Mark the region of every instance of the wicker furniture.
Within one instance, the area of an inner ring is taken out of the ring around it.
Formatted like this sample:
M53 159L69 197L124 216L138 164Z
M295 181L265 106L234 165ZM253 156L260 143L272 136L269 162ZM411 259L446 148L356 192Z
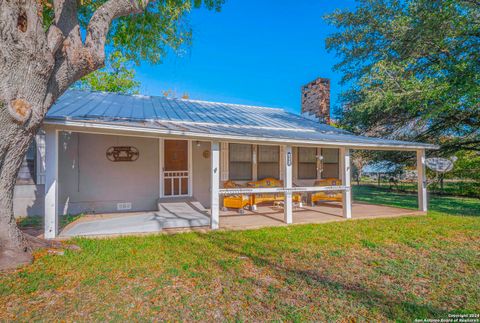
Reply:
M252 204L251 204L253 208L260 203L267 202L284 201L284 193L258 193L252 195ZM247 183L247 187L258 188L266 188L279 187L283 187L283 181L273 178L266 178L264 179ZM302 200L301 194L295 193L297 194L293 194L293 198L292 198L294 202L301 202Z
M318 201L342 201L342 197L343 197L342 191L319 191L321 192L316 192L311 195L311 202L313 206ZM342 185L342 183L340 179L336 178L327 178L325 179L317 180L314 185L315 186L338 186Z
M248 205L251 205L251 199L249 195L241 194L237 194L239 195L233 195L225 196L223 199L223 207L225 208L229 208L241 210ZM234 182L229 180L230 181L226 181L223 185L224 188L242 188L246 187Z

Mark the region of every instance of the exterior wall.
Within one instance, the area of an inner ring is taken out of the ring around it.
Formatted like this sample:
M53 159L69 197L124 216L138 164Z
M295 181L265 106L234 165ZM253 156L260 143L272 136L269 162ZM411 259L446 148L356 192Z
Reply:
M198 142L199 146L197 146L197 142L193 141L192 144L192 172L193 190L192 194L194 199L201 203L205 208L209 208L211 203L210 199L211 185L210 181L211 173L211 162L210 157L206 158L203 155L205 151L211 152L211 146L210 142L204 142L202 141Z
M44 196L45 166L45 134L41 129L36 136L35 140L31 147L35 148L35 160L34 175L30 183L23 183L17 180L17 183L14 190L13 205L15 217L38 216L44 216Z
M14 192L14 198L13 202L14 208L14 213L15 217L36 216L44 216L44 185L16 185Z
M117 203L130 202L132 207L128 210L122 211L139 211L156 210L159 193L159 147L157 139L120 136L59 132L59 214L98 213L117 212ZM134 146L140 151L138 160L130 162L111 162L106 157L106 150L112 146Z

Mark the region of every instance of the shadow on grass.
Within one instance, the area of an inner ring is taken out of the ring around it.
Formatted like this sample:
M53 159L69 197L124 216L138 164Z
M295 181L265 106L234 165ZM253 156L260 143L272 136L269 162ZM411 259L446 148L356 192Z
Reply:
M223 251L233 255L239 258L248 258L257 266L262 267L266 267L288 280L297 282L301 281L307 286L311 287L313 292L322 292L314 289L321 288L328 289L327 297L337 297L345 300L350 303L361 305L359 308L363 307L371 313L383 313L383 315L392 320L405 320L409 321L418 318L446 317L449 312L433 306L404 300L393 294L387 294L369 288L360 283L343 282L322 274L314 270L306 270L285 265L284 263L276 262L251 252L246 252L240 248L246 243L220 234L209 234L197 233L198 237L219 248ZM269 253L279 255L286 252L270 245L268 245ZM257 279L251 282L258 287L268 289L268 284ZM354 317L355 313L349 313L345 312L345 317Z
M416 209L417 207L417 195L415 194L393 192L386 188L377 187L370 185L362 185L358 186L353 186L353 199L360 202L392 206L403 208ZM429 210L454 215L480 216L480 199L445 196L429 195Z

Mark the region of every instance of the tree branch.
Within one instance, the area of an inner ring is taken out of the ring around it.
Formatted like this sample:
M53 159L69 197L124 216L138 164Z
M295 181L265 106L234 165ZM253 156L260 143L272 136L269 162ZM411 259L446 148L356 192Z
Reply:
M48 28L47 38L48 46L53 56L55 54L60 46L63 42L65 37L64 36L64 35L60 29L54 25L53 25Z
M75 0L55 0L58 8L55 8L56 14L56 20L61 26L65 39L63 42L62 50L57 51L55 59L55 68L49 83L48 95L46 96L45 105L48 105L55 101L69 86L84 76L104 66L105 56L105 43L113 20L119 17L140 13L145 9L150 0L109 0L106 2L95 11L87 27L87 34L85 44L82 43L80 36L80 30L76 13L76 7ZM65 21L69 15L72 21ZM73 20L76 24L71 24ZM68 36L64 33L68 31Z
M77 5L76 0L53 0L54 6L55 24L65 37L69 35L78 25L77 9Z
M138 0L109 0L96 10L89 23L87 29L87 35L85 45L89 50L92 58L95 61L101 62L102 67L104 63L105 53L104 49L106 40L112 21L119 17L140 13L145 9L149 2L149 0L140 1Z

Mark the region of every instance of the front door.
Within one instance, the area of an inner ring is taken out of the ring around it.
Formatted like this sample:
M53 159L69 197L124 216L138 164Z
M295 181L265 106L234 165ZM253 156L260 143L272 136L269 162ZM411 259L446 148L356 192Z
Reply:
M164 140L164 150L163 187L163 192L164 196L182 196L189 195L189 182L188 159L188 140Z

